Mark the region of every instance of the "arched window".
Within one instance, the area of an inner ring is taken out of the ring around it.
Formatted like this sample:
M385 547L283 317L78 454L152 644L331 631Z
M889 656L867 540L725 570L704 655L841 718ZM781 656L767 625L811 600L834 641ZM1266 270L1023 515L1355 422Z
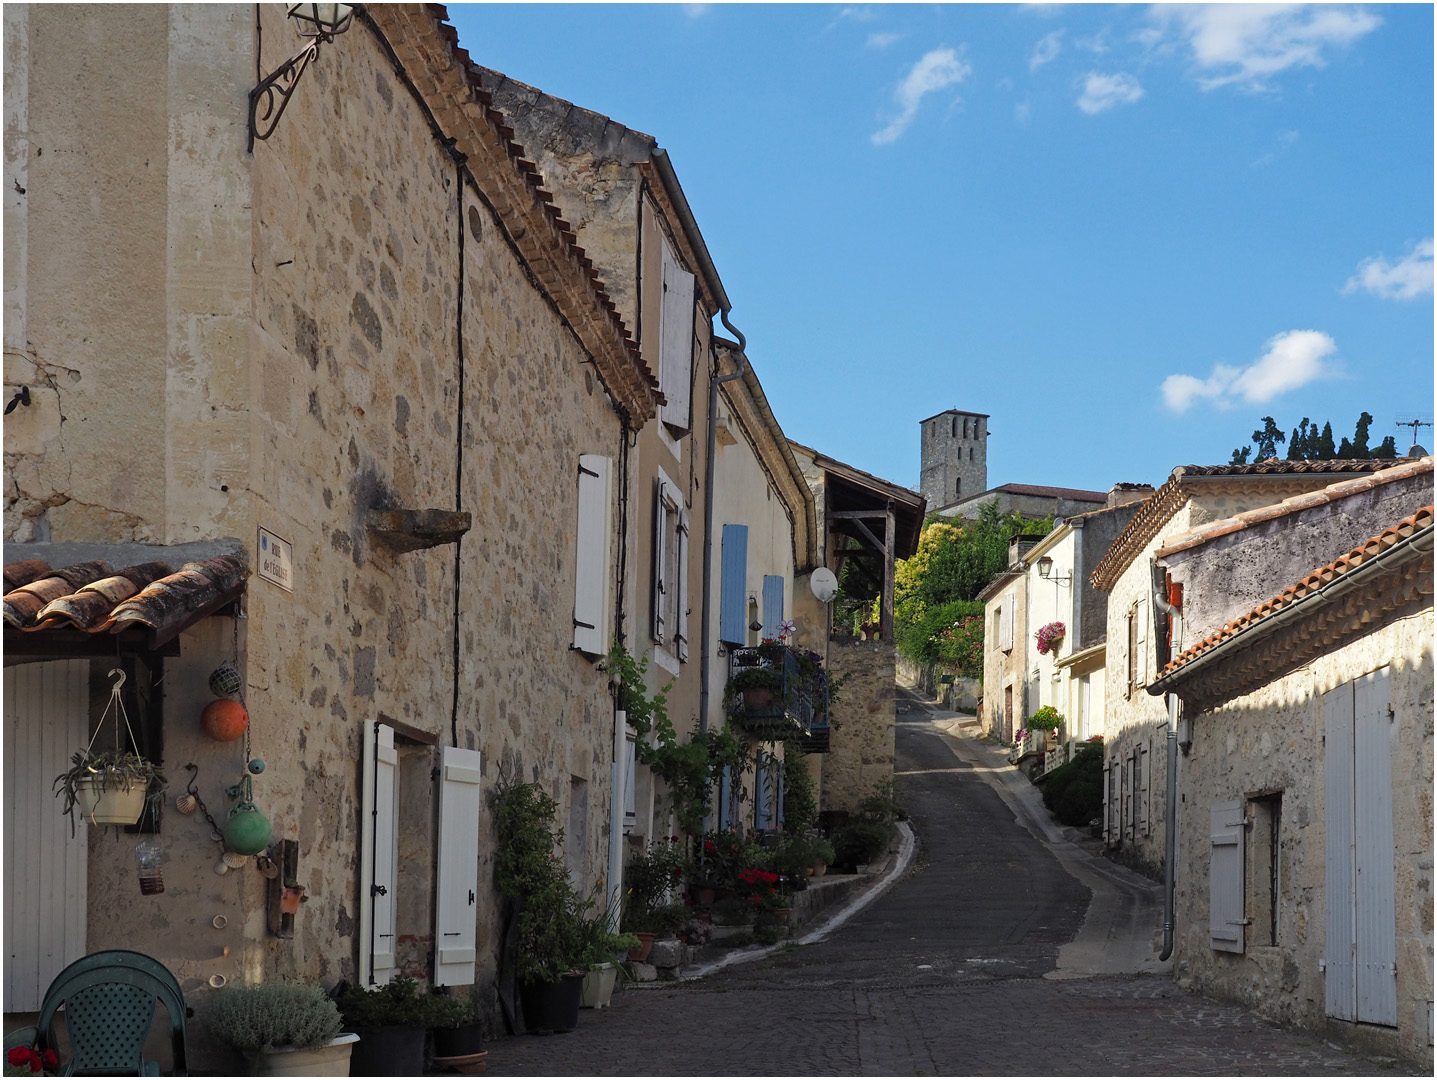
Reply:
M974 451L971 446L969 449L969 460L972 461L974 460Z
M952 420L952 429L951 433L952 437L957 437L957 425L958 421L956 415Z
M966 417L963 422L963 435L964 439L969 439L969 421Z

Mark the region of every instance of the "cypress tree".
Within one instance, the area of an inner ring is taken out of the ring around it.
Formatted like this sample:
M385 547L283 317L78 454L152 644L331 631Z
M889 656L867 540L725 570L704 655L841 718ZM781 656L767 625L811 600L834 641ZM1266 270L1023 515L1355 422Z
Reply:
M1338 456L1334 447L1332 430L1330 422L1326 422L1318 439L1314 460L1333 460Z

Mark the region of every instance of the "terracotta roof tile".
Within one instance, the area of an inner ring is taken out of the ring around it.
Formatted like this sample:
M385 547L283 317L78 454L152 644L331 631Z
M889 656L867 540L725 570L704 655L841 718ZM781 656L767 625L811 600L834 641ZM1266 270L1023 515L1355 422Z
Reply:
M244 562L235 556L220 556L186 564L177 572L160 562L144 563L114 572L104 560L79 563L52 571L3 595L3 615L6 623L29 633L59 628L76 629L93 634L108 631L117 633L135 623L161 632L183 625L187 617L239 588L247 574ZM4 569L8 581L13 568L23 564L12 564Z
M1184 488L1184 480L1206 478L1240 478L1275 475L1374 474L1396 468L1413 467L1419 472L1424 461L1428 472L1432 469L1432 458L1414 460L1407 459L1385 460L1281 461L1275 459L1244 465L1203 466L1189 465L1176 467L1168 480L1146 500L1091 573L1090 581L1098 589L1109 590L1133 559L1188 499L1189 493Z
M1299 494L1270 505L1243 512L1233 516L1204 524L1169 538L1157 554L1159 558L1206 544L1219 537L1232 534L1261 523L1320 506L1337 502L1345 498L1378 488L1393 482L1433 472L1433 458L1423 458L1394 466L1373 474L1336 482L1322 489Z
M1434 521L1434 506L1427 506L1379 533L1332 562L1319 568L1273 597L1256 606L1253 610L1228 623L1172 660L1160 673L1160 677L1167 676L1229 638L1324 587L1386 550L1424 529L1431 528Z

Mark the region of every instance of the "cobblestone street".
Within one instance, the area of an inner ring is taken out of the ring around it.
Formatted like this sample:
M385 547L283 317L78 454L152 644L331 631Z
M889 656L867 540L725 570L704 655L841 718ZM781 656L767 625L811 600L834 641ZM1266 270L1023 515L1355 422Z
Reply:
M560 1036L505 1038L490 1045L489 1071L506 1075L1400 1075L1391 1064L1362 1060L1312 1035L1283 1031L1240 1009L1183 992L1165 973L1056 978L1060 947L1077 936L1091 895L1025 827L965 754L963 760L920 705L898 716L899 799L909 811L918 844L912 866L892 888L817 944L782 948L768 956L690 982L650 984L618 994L610 1011L584 1011L577 1031Z

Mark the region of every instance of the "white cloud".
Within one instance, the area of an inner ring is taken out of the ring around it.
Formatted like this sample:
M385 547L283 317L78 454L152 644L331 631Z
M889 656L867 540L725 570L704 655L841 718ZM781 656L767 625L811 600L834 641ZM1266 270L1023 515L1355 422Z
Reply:
M1106 53L1109 49L1107 42L1109 28L1105 27L1095 34L1085 38L1076 39L1074 43L1076 47L1098 55Z
M886 48L899 40L900 35L893 32L880 32L869 34L866 43L867 48L881 49Z
M1029 103L1024 102L1016 105L1014 110L1015 118L1019 124L1025 124L1029 121L1031 113L1031 107Z
M1061 39L1064 31L1060 29L1046 35L1037 42L1029 60L1030 71L1051 62L1060 54L1062 46Z
M698 18L707 14L713 5L705 3L690 3L682 5L685 12L690 18Z
M1076 105L1087 114L1094 115L1116 106L1136 103L1144 96L1145 92L1134 76L1122 73L1110 75L1093 72L1088 74L1083 81L1083 91Z
M1434 293L1434 239L1430 237L1415 244L1411 252L1395 263L1391 263L1383 256L1369 258L1360 263L1357 272L1344 286L1343 292L1349 294L1360 289L1384 299L1409 300Z
M1200 71L1199 84L1205 91L1232 84L1254 91L1267 89L1269 78L1294 67L1322 67L1327 62L1323 50L1350 45L1383 23L1380 17L1362 8L1346 6L1275 4L1212 4L1183 7L1154 7L1152 17L1164 29L1175 24L1179 35L1187 41Z
M874 11L869 6L845 6L838 14L838 19L850 19L856 21L868 21L874 18Z
M1333 368L1328 359L1338 349L1335 342L1328 334L1311 330L1292 330L1275 336L1267 342L1264 354L1250 366L1241 369L1218 363L1206 380L1185 374L1168 375L1160 389L1165 403L1174 412L1183 413L1199 399L1210 399L1220 408L1228 408L1237 397L1250 404L1263 404L1284 393L1333 374Z
M1264 167L1271 164L1284 155L1297 141L1299 137L1299 132L1292 130L1283 130L1278 133L1275 149L1261 156L1252 163L1253 168Z
M901 108L900 114L885 128L873 134L871 140L874 145L885 145L896 141L913 121L924 96L961 82L972 73L971 65L959 59L952 48L942 48L930 51L915 64L896 89L895 98Z

